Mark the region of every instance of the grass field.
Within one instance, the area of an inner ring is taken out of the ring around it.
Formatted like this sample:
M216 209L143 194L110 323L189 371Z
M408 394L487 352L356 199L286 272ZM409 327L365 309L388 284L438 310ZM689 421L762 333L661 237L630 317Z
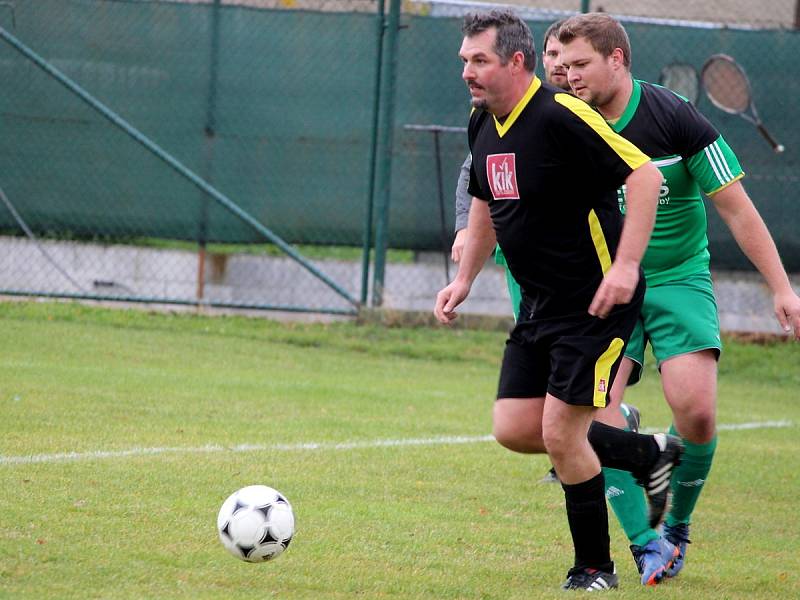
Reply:
M313 325L229 317L212 318L97 309L65 304L1 303L0 320L3 344L0 394L0 598L69 599L73 598L498 599L564 598L558 587L572 558L560 487L537 483L548 467L547 458L513 455L487 439L503 333L440 329L388 329L344 323ZM612 516L612 546L621 580L618 598L800 598L800 525L798 517L800 345L746 345L728 340L720 371L720 443L714 470L696 515L685 573L654 590L641 587L623 535ZM255 482L270 485L285 493L295 508L298 532L289 550L274 562L255 565L234 560L216 539L215 520L220 504L235 489ZM652 367L627 398L642 409L644 427L665 428L669 422Z

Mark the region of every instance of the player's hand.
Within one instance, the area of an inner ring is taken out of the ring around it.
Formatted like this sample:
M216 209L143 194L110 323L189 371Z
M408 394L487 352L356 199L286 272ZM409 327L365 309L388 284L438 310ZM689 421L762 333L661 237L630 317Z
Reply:
M451 250L451 258L454 263L459 263L465 246L467 229L463 228L456 232L455 238Z
M774 298L774 306L775 314L783 330L787 333L793 333L795 338L800 340L800 297L792 291L781 294L776 294Z
M458 317L454 309L468 296L470 289L470 285L456 281L452 282L437 294L434 315L440 323L448 324Z
M589 314L601 318L606 318L616 304L627 304L632 298L637 286L639 278L639 264L634 262L620 263L614 262L605 275L594 296L589 308Z

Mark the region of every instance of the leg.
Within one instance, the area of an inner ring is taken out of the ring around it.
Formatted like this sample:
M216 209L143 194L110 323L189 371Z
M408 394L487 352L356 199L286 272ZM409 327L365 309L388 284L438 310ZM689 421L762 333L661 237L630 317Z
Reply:
M648 317L647 328L655 356L659 363L665 397L672 410L674 422L671 431L682 437L685 449L681 466L674 472L671 483L673 496L671 509L664 526L664 537L679 547L680 555L667 575L676 575L683 567L692 512L708 476L716 446L716 393L717 359L721 351L717 311L710 274L703 273L649 289L652 310Z
M716 384L717 366L715 350L704 350L699 352L677 356L664 362L662 366L662 382L666 399L673 411L674 429L684 440L685 451L681 465L675 470L672 480L672 507L665 523L664 536L679 548L680 554L674 565L666 573L674 577L684 566L691 516L710 472L717 441L715 424L716 406Z
M662 383L665 397L673 412L673 420L677 431L684 440L697 445L707 444L715 438L716 432L717 354L715 350L708 349L667 359L661 366Z
M547 452L563 483L573 484L590 479L600 473L600 463L588 440L587 434L592 420L594 410L590 407L569 405L548 394L545 401L542 422L543 439Z
M542 438L542 415L547 385L549 362L546 352L527 340L526 336L530 335L530 325L522 321L514 330L506 345L499 380L497 397L493 409L493 434L498 443L512 451L523 453L545 453L545 447Z
M594 411L592 407L570 405L548 394L545 399L542 424L543 438L550 458L558 473L564 489L568 520L572 536L575 554L574 566L570 570L565 587L572 589L600 589L604 587L616 587L617 581L610 555L607 508L605 500L603 478L598 458L588 442L587 435Z
M515 452L530 454L540 454L546 452L542 434L542 418L544 402L544 398L504 398L496 400L493 410L493 433L496 440L504 447Z
M663 580L668 569L671 568L678 551L673 545L662 539L658 531L649 525L647 504L644 493L631 474L617 469L603 468L607 499L630 542L630 548L643 585L655 585ZM626 356L622 361L610 392L609 406L596 412L595 420L620 428L626 428L625 417L620 409L624 392L630 375L638 364ZM643 346L639 354L643 355Z

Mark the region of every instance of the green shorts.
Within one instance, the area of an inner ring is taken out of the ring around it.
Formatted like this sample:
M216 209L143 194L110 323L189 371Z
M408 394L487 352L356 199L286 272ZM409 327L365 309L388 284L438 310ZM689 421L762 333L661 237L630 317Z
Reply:
M498 244L495 251L495 263L504 267L508 291L510 298L515 321L519 320L520 306L522 296L521 289L519 285L513 277L509 269L504 256Z
M654 286L647 288L641 313L635 329L623 355L637 363L629 379L628 385L638 382L642 375L646 343L650 343L659 371L664 360L680 355L713 348L718 358L722 349L717 308L710 274L703 273L686 277L682 280Z

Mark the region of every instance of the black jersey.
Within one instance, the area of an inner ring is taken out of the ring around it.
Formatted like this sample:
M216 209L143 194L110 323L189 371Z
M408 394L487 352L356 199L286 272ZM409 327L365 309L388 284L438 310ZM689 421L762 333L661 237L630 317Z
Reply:
M526 296L526 306L538 319L575 314L585 315L594 294L615 255L622 227L622 219L617 200L617 190L631 172L649 160L638 148L612 131L599 114L582 101L534 78L529 89L514 109L502 122L486 111L476 109L470 119L468 134L473 160L470 176L469 194L488 202L497 240L504 254L511 272Z
M642 264L649 286L682 280L691 275L708 272L710 257L708 249L706 212L701 192L712 194L740 179L744 174L734 153L711 123L686 100L666 88L634 79L631 96L623 113L611 127L650 156L664 177L660 193L657 219ZM619 191L620 208L624 212L625 188Z
M686 100L667 88L639 80L633 80L631 97L622 116L610 126L655 160L665 157L683 156L687 158L693 156L714 142L720 135L711 123Z

